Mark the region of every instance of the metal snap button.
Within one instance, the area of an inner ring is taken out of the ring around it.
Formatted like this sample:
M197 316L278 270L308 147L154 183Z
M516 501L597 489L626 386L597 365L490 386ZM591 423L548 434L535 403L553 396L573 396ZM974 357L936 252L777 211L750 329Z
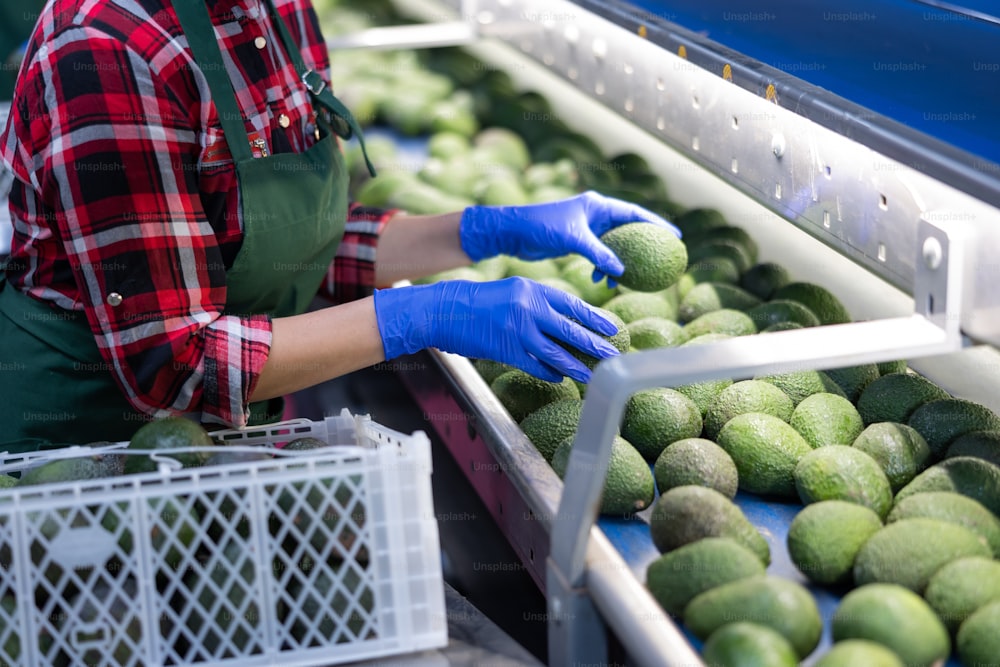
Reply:
M267 42L266 38L262 36L255 37L254 43L255 47L259 50L263 50L267 46Z
M291 122L289 117L285 114L281 114L278 119L278 123L282 128L286 129L290 126Z
M116 292L112 292L107 296L106 300L107 304L113 307L119 306L123 301L122 295Z

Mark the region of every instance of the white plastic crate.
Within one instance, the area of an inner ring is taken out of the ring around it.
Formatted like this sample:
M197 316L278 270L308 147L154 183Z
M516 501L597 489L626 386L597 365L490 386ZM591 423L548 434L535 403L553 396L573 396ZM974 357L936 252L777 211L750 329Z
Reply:
M271 459L183 469L164 464L158 472L0 490L0 664L37 666L78 665L326 665L443 646L448 641L438 535L430 488L430 444L424 433L402 434L346 412L319 422L298 420L252 430L218 432L231 447L255 451L308 435L339 446L295 453L278 453ZM98 449L82 447L2 458L0 471L10 472L63 456L113 455L124 450L114 445Z

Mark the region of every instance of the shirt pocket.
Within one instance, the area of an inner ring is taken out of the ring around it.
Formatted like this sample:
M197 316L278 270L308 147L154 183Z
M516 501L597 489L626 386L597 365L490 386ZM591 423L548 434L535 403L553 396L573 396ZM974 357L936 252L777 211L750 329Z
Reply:
M222 128L208 127L202 135L202 145L198 163L199 170L208 170L232 164L233 160L229 146Z

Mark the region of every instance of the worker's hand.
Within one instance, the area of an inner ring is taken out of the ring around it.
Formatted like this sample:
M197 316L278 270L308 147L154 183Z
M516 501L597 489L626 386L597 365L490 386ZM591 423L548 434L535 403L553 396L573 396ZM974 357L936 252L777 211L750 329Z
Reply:
M595 265L598 272L611 276L620 276L624 269L622 263L611 250L597 238L610 229L630 222L647 222L667 227L680 237L680 231L664 219L637 205L605 196L591 191L561 201L532 205L503 207L473 206L464 210L460 226L460 239L463 250L474 261L501 254L511 255L527 260L538 260L573 253L584 255Z
M585 383L590 379L590 370L556 342L561 341L600 359L616 355L618 351L588 328L609 336L616 332L616 326L599 315L583 301L564 292L521 278L510 278L496 282L446 281L430 285L401 287L375 291L375 311L386 359L432 347L473 358L485 358L509 364L547 381L560 382L564 375Z

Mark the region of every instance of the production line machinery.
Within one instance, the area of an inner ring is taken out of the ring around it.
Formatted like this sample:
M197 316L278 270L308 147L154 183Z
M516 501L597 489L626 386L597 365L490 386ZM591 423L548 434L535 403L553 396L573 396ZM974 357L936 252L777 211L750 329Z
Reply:
M953 394L1000 410L1000 288L1000 134L1000 64L990 57L1000 26L985 0L956 5L935 0L842 1L743 3L732 0L616 2L521 1L431 2L396 2L398 9L428 24L368 31L331 40L331 47L405 48L460 44L509 73L522 87L542 90L567 123L593 137L608 152L630 150L642 154L667 181L671 196L686 207L712 206L759 241L762 259L779 261L796 277L825 285L843 300L858 322L733 339L698 348L666 349L629 354L598 366L587 395L564 486L465 358L431 351L418 363L401 365L400 378L462 469L548 602L550 664L600 664L608 654L608 633L614 634L637 665L700 665L693 643L669 619L643 587L646 567L657 555L643 520L597 519L597 504L614 434L629 395L639 390L716 379L903 359ZM768 539L776 559L770 570L804 582L784 552L784 536L797 508L740 497L740 507ZM824 617L828 619L838 598L811 586Z

